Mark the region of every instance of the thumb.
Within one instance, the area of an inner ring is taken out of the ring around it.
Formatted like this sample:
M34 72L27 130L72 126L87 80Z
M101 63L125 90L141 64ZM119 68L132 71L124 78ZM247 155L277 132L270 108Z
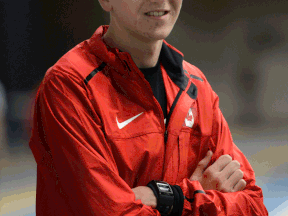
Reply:
M198 180L199 177L200 179L205 169L208 165L212 157L213 153L211 150L209 150L206 155L198 164L195 170L190 178L190 180Z

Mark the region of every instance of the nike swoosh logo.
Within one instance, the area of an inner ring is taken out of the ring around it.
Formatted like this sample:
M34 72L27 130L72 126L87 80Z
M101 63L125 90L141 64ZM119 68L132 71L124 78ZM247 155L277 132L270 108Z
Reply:
M144 112L140 113L137 115L127 120L120 123L119 124L118 120L116 116L116 121L119 129L121 129L128 125L130 123L138 117L143 114L143 113Z

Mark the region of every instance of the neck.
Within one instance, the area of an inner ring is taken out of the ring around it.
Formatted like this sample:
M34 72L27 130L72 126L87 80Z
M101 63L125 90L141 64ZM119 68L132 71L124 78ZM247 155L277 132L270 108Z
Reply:
M157 63L160 53L162 46L163 40L148 40L150 41L144 40L140 40L137 38L127 34L125 36L117 33L116 35L110 25L105 35L104 34L103 39L108 46L112 48L117 48L125 52L128 52L131 56L138 68L147 68L154 67ZM124 43L128 41L130 42L128 43ZM123 31L120 32L123 33Z

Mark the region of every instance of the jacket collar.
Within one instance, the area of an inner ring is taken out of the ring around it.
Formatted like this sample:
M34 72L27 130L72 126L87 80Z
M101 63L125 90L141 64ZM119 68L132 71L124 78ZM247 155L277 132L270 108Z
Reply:
M165 41L164 40L160 54L160 61L165 69L170 78L178 87L184 91L185 90L188 83L189 79L184 73L183 67L183 63L184 57L182 53L170 45Z
M107 31L109 27L108 25L104 25L99 27L93 35L88 41L90 48L92 53L97 56L100 60L113 68L120 73L126 73L127 63L123 59L125 55L129 55L129 53L122 53L119 49L115 48L111 48L104 43L102 38ZM185 75L183 67L184 55L178 50L169 44L164 40L160 54L160 61L162 64L171 80L182 90L185 90L189 82L189 78ZM189 96L195 99L197 96L197 90L196 86L192 83L192 84L187 92Z
M91 51L101 62L104 62L111 67L112 67L117 71L121 73L121 72L125 71L125 65L122 60L119 56L120 50L116 48L111 48L105 44L102 38L107 31L109 27L108 25L103 25L99 27L88 41L88 44Z

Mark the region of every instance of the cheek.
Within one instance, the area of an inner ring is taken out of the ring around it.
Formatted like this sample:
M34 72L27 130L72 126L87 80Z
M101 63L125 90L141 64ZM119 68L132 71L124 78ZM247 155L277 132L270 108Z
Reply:
M121 3L121 6L123 10L123 14L124 12L127 16L131 16L135 17L139 10L139 6L138 4L133 2L134 3L122 1L124 3ZM122 0L117 0L120 1Z
M173 5L178 14L179 14L182 6L182 0L176 0L172 3L175 3Z
M133 24L136 22L137 18L136 13L136 9L132 7L133 5L133 4L129 6L128 2L123 1L117 6L116 11L117 15L119 19L117 19L121 22Z

